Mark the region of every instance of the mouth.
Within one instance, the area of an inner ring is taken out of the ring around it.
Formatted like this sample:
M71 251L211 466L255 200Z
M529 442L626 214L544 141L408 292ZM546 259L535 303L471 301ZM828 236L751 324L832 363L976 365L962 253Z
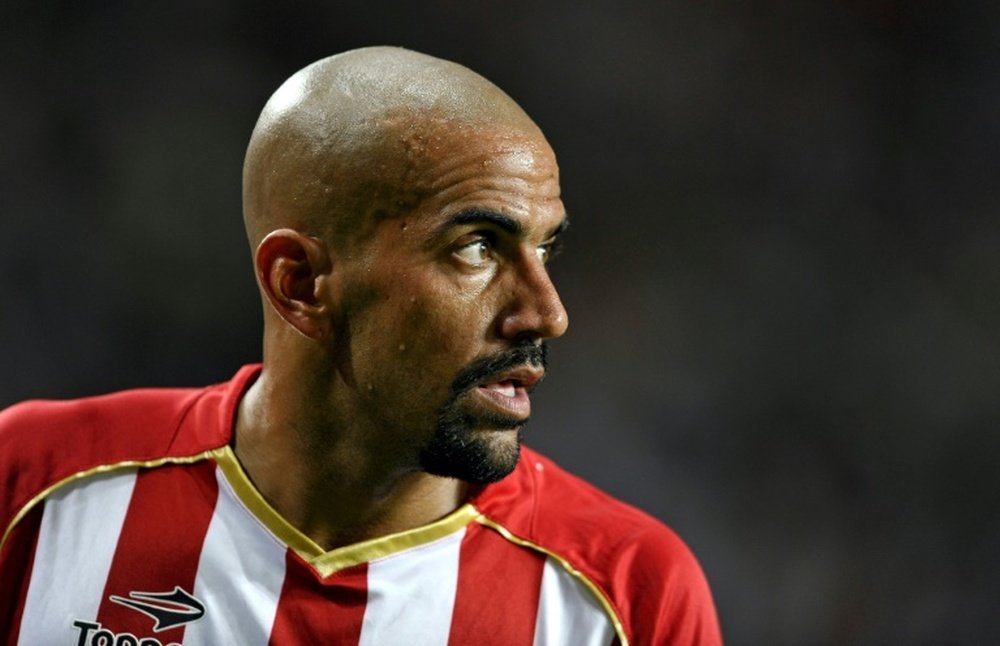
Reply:
M513 418L526 421L531 411L530 393L544 375L543 369L532 367L524 367L491 377L489 381L479 384L475 389L482 399L499 412Z

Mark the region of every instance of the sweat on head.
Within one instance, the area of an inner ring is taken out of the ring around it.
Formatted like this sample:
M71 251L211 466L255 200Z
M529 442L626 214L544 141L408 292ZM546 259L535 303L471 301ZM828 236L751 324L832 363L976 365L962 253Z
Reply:
M316 232L358 233L375 217L395 214L412 205L426 187L413 186L414 174L428 148L434 147L442 132L473 137L482 129L542 134L532 120L508 95L483 77L458 64L396 47L369 47L340 54L312 63L288 79L270 98L259 117L246 154L243 176L244 218L251 246L257 246L264 233L280 226L296 226Z

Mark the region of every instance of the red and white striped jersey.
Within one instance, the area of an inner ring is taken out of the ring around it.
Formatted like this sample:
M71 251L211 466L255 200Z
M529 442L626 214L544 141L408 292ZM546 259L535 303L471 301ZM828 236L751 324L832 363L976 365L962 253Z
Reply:
M326 552L289 524L255 491L229 446L238 401L260 370L248 365L230 382L204 389L138 390L67 402L26 402L0 414L0 644L108 646L304 644L361 645L500 644L504 645L715 644L721 641L711 596L699 565L681 540L658 521L610 497L526 448L514 474L484 489L448 517L416 529Z

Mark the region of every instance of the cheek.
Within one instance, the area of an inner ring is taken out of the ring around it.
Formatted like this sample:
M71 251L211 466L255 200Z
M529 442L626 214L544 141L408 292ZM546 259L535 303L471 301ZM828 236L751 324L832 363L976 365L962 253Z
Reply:
M391 408L401 424L417 427L449 399L455 377L480 351L481 345L476 343L470 335L473 327L453 309L444 307L440 302L406 297L404 304L371 319L372 328L365 344L371 352L365 367L365 383L373 385L363 395L375 409Z
M436 299L417 299L410 303L400 323L405 337L409 339L408 346L415 353L419 353L427 360L438 360L450 356L452 361L465 355L470 349L466 347L475 335L475 331L479 326L479 316L467 308L455 307L455 303Z
M428 394L443 386L449 387L456 374L471 361L482 356L491 329L489 281L469 280L424 266L365 275L363 298L356 300L363 305L355 310L352 326L356 326L355 359L364 356L366 379L385 388L398 389L405 384L408 389L418 388Z
M399 324L402 331L402 339L399 344L405 346L401 352L417 360L428 362L428 370L433 366L442 365L455 372L482 353L490 321L488 310L483 304L481 297L475 297L449 289L424 290L418 294L414 293L404 297Z

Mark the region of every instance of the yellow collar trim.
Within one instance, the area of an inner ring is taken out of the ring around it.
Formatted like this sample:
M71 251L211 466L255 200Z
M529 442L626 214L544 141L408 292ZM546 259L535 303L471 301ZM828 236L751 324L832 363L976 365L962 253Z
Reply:
M223 474L237 497L258 520L275 536L305 560L323 577L352 566L371 561L421 545L429 543L459 531L480 516L480 512L470 504L466 504L442 519L417 528L326 551L285 519L266 501L247 476L231 448L227 446L218 450L214 456Z

